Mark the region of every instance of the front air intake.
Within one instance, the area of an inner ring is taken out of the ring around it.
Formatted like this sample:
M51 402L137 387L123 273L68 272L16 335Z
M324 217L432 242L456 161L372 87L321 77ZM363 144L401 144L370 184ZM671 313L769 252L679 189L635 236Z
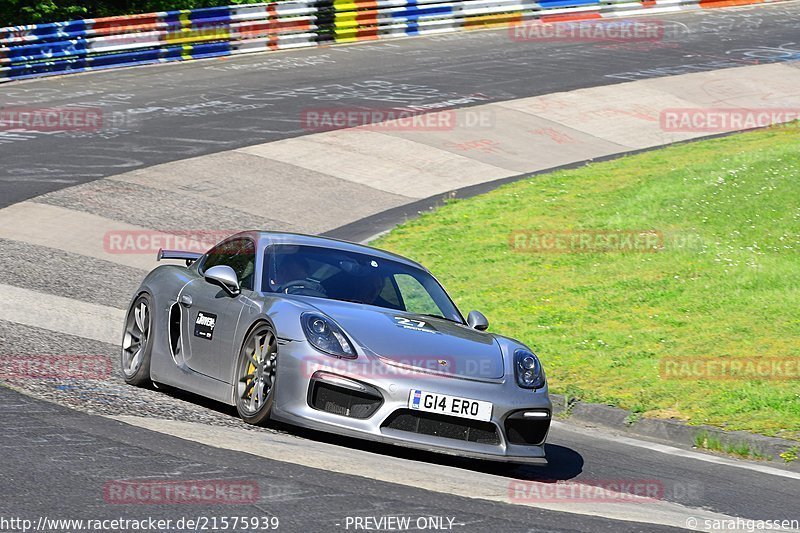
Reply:
M377 391L362 392L353 390L322 381L314 380L312 386L309 403L312 408L330 413L357 419L366 419L372 416L382 405L383 399Z
M391 429L419 434L483 444L498 445L500 440L496 426L491 423L407 409L399 409L389 416L382 426Z
M538 445L543 443L548 433L551 420L551 415L549 411L545 410L526 410L513 413L506 418L505 423L506 436L509 443L523 445Z

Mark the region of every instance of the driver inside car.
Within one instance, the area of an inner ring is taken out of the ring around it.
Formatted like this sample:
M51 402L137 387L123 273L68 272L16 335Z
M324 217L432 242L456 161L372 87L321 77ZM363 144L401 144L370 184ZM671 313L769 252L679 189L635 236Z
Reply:
M303 257L293 254L284 256L276 272L277 284L282 285L295 280L304 280L310 276L310 269L307 260Z
M325 289L321 284L310 277L312 272L308 261L305 257L295 254L287 254L282 259L276 269L274 285L282 292L289 294L296 294L316 296L325 296Z

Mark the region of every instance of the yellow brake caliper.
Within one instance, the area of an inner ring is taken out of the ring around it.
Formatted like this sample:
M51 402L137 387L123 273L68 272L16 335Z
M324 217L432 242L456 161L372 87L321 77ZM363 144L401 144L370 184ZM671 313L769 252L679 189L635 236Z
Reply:
M246 375L255 374L256 368L254 364L250 361ZM255 385L249 389L246 395L247 398L251 398ZM256 379L254 375L250 380L244 385L247 386ZM255 349L252 355L252 359L256 359L257 361Z

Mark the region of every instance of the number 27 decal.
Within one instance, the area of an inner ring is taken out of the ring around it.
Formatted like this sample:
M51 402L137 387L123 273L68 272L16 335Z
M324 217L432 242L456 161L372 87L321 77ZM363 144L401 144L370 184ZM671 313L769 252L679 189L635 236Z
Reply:
M427 323L423 321L416 320L410 319L403 317L395 316L394 318L400 326L416 328L420 328L420 329L425 327Z

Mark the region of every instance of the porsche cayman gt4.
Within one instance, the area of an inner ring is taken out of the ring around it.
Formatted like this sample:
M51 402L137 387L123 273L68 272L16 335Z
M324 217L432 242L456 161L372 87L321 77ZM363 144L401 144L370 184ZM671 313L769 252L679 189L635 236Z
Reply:
M251 424L263 424L269 419L327 432L470 457L513 462L545 462L544 444L551 421L551 407L544 370L538 357L521 342L489 332L486 317L474 310L465 319L438 281L424 267L406 258L370 247L321 237L273 232L243 232L230 237L203 254L160 250L158 259L180 261L159 266L148 274L134 295L125 321L121 361L124 378L131 385L164 384L235 406L241 418Z

